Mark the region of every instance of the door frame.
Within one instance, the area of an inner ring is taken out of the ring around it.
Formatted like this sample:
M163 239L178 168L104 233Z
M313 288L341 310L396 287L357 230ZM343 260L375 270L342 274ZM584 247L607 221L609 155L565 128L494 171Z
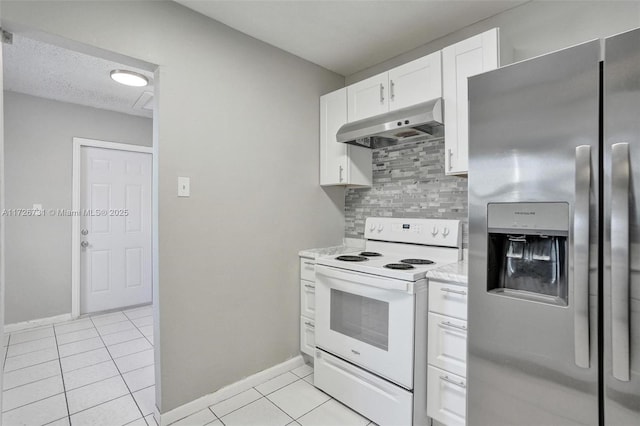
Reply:
M152 169L154 162L154 151L152 147L142 146L84 138L74 137L73 142L72 175L72 242L71 246L72 254L72 310L71 314L74 319L80 317L80 300L81 284L80 280L81 272L81 254L80 245L75 243L80 242L80 229L81 223L79 213L81 209L80 203L81 195L81 147L91 147L141 153L149 153L152 157ZM155 216L152 212L152 229L155 229L154 220ZM152 255L152 276L153 274L153 264L154 258ZM153 213L154 202L152 198L152 211ZM153 246L153 231L152 233L152 248Z

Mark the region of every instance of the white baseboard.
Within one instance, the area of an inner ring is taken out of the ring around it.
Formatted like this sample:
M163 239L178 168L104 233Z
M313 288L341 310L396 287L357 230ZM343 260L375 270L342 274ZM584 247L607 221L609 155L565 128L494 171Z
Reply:
M47 325L68 321L72 319L71 313L50 317L38 319L17 323L12 324L8 324L4 326L4 333L11 333Z
M304 364L303 356L299 355L282 363L245 378L239 381L225 387L213 393L209 394L187 403L163 414L155 413L156 419L160 418L159 425L166 426L181 419L237 394L247 390L288 371Z

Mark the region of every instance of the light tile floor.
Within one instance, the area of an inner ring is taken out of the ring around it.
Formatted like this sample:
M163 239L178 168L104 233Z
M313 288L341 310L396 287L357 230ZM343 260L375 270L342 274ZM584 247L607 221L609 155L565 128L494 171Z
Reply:
M151 306L87 317L76 320L14 333L7 336L5 343L2 418L3 426L32 425L98 425L113 426L129 424L157 426L152 415L155 403L152 317Z
M157 426L152 416L155 400L153 344L151 306L124 311L93 316L51 326L47 326L11 334L5 342L5 368L3 388L3 410L2 417L4 426L30 425L54 425ZM175 422L174 426L198 426L202 425L223 426L280 426L291 425L314 426L365 426L374 424L314 387L312 366L304 365Z

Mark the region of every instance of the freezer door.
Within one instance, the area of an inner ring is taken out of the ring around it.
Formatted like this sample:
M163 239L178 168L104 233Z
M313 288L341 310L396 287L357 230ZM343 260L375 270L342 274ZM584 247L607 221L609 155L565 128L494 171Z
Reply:
M468 357L467 425L472 425L598 425L598 249L600 65L600 42L597 40L469 78L470 131L469 202L470 225L469 250ZM554 215L567 229L563 252L567 257L566 280L567 288L556 304L533 292L529 298L524 292L496 291L498 284L490 281L501 275L490 273L492 268L502 267L488 261L492 241L487 235L510 235L515 244L503 250L505 256L518 260L518 274L528 274L526 262L530 262L532 271L548 257L517 251L517 242L535 240L534 236L557 228L544 205L566 205L562 212ZM521 208L505 209L505 217L488 228L488 209L499 203L518 203Z
M604 89L604 257L603 285L604 331L604 420L607 425L640 425L640 211L638 203L640 179L640 69L640 28L605 40Z

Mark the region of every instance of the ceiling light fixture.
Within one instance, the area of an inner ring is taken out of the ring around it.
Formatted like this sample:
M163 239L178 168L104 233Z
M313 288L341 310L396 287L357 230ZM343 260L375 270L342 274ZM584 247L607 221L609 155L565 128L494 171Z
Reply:
M110 72L110 77L115 81L121 84L129 86L138 87L143 87L148 85L149 81L147 77L141 74L132 71L124 70L114 70Z

